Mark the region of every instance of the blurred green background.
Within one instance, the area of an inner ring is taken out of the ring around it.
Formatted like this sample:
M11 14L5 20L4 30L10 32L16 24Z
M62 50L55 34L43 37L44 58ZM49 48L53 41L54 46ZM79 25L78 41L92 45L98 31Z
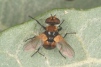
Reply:
M38 16L39 15L44 13L45 12L49 11L53 9L66 8L72 9L83 10L89 9L101 6L101 0L0 0L0 31L4 31L3 30L15 25L26 22L27 21L32 19L28 17L30 15L34 17Z

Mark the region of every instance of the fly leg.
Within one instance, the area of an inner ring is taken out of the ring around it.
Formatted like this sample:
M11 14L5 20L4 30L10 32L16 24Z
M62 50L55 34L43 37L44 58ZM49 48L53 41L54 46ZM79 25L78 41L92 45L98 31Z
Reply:
M40 48L30 57L32 57L37 53L38 53L44 57L45 57L46 60L46 58L45 55L39 52Z
M46 30L46 26L45 28L39 21L34 18L30 16L29 17L35 20L42 28Z
M68 34L77 34L74 32L70 33L66 33L63 37L64 39L67 35ZM66 57L62 55L62 54L59 50L59 52L66 60Z
M38 51L38 53L44 57L45 57L45 60L46 58L44 54L43 54Z
M24 41L25 42L36 37L35 35L34 37L32 37Z
M70 33L66 33L63 37L64 39L67 35L68 34L76 34L76 32L72 32Z
M61 31L62 29L61 25L64 21L63 19L62 23L57 27L59 27L58 31Z
M59 52L61 55L62 56L66 59L66 57L62 55L60 51Z
M40 48L31 56L32 58L38 51L39 53Z

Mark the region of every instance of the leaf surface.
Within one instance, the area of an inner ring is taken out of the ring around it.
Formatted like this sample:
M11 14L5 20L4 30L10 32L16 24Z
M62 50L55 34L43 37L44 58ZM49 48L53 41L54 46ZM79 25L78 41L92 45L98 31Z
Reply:
M98 8L92 9L85 11L80 11L72 9L71 10L67 9L61 9L53 10L42 15L37 17L36 19L40 21L41 24L45 25L45 19L50 16L50 14L54 15L55 14L61 21L65 20L63 24L61 25L63 28L64 29L60 32L62 36L67 32L76 32L76 36L75 34L68 34L66 38L65 39L74 50L75 52L75 57L71 59L70 58L64 59L58 51L58 49L56 48L52 50L47 50L43 48L41 49L40 50L41 53L44 54L47 59L46 59L38 53L36 54L32 57L30 56L35 52L27 52L23 51L23 49L24 45L28 42L23 42L27 39L32 37L36 35L40 32L45 30L41 30L41 27L35 22L37 21L32 20L16 26L10 28L0 33L0 67L36 67L100 67L101 65L101 29L101 7Z

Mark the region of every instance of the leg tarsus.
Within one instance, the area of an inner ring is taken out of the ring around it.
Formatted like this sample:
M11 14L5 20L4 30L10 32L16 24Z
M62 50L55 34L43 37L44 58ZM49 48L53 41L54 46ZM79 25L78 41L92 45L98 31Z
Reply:
M76 32L70 32L72 33L67 33L62 37L65 38L67 34L76 34Z
M44 59L47 59L44 54L43 54L39 52L38 53L44 57L46 58Z
M32 55L30 56L32 57L39 51L37 51Z
M39 52L38 52L40 55L45 56L45 55Z
M28 39L23 42L25 42L31 39L35 38L35 36L33 37Z
M59 52L66 60L66 57L62 55L60 51Z
M31 56L32 58L40 49L40 48Z
M30 57L33 57L37 52L44 57L45 57L46 60L46 58L45 55L39 52L40 48Z

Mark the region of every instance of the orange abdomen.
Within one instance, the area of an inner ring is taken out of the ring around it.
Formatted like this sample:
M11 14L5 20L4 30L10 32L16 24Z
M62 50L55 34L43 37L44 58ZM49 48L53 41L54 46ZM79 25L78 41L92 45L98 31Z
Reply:
M48 49L52 49L56 47L56 43L54 42L45 41L43 45L44 48Z

